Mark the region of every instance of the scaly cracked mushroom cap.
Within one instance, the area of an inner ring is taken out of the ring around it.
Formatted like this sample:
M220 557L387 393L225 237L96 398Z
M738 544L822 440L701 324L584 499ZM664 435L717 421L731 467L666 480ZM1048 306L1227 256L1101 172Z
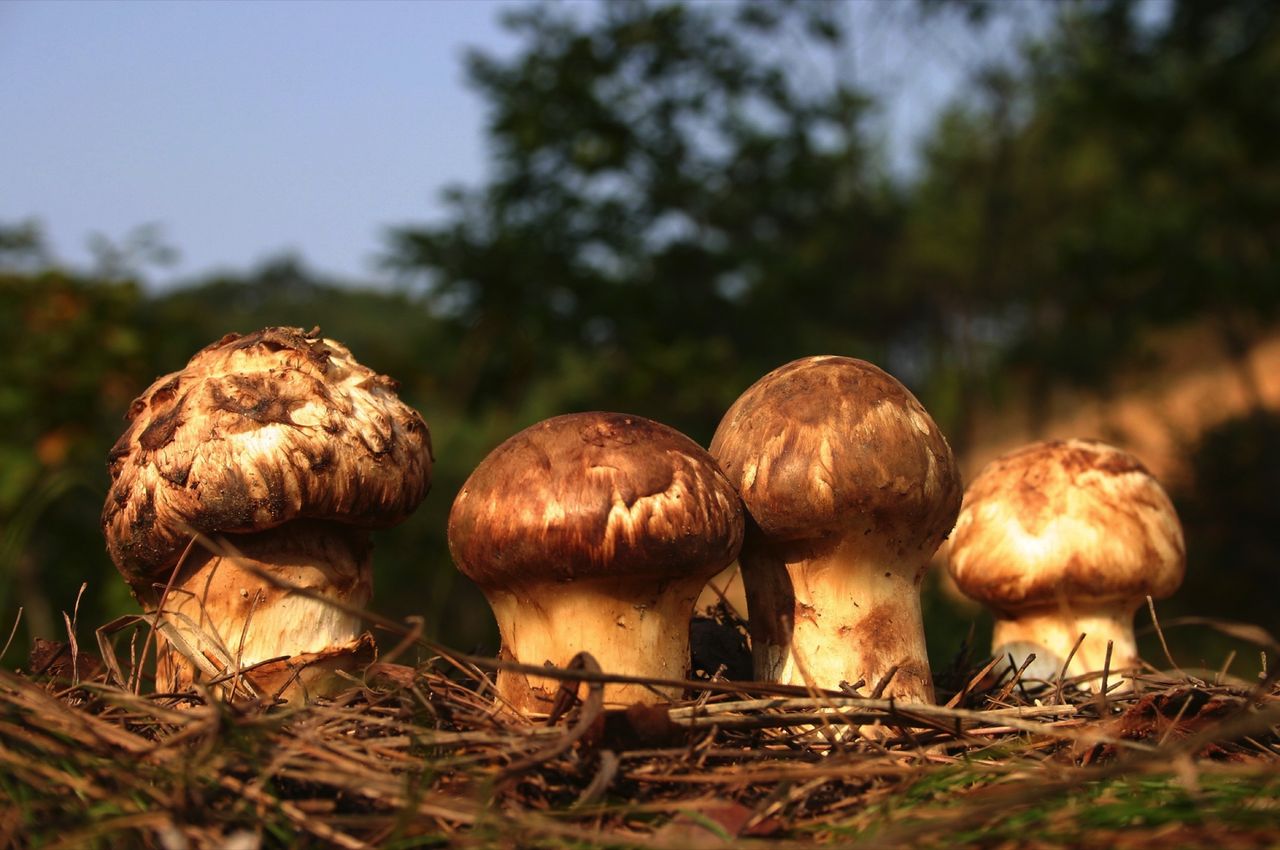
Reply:
M846 357L808 357L782 366L755 382L729 409L712 439L711 451L740 492L753 520L771 540L811 540L870 525L893 530L888 546L936 548L947 535L960 505L961 489L950 447L927 411L899 381L869 362Z
M580 650L591 652L607 672L681 678L688 664L688 626L694 600L705 581L734 559L741 544L743 517L738 497L708 453L678 431L639 416L594 412L555 417L525 429L500 445L476 468L458 495L449 517L449 546L458 569L482 587L498 618L505 656L536 666L548 662L563 666ZM555 684L500 672L499 689L518 709L546 709ZM638 687L611 686L605 690L608 702L653 700L653 693Z
M1074 439L1039 442L1012 451L988 464L968 488L951 546L948 568L962 591L997 612L996 649L1019 642L1041 648L1037 658L1049 667L1063 663L1082 632L1088 634L1072 661L1071 672L1077 675L1102 669L1108 639L1113 642L1112 670L1137 664L1131 614L1147 595L1162 599L1180 585L1186 564L1183 533L1173 505L1159 483L1133 455L1098 441Z
M420 415L397 399L395 382L359 364L341 344L295 328L269 328L246 335L230 334L197 353L183 370L161 377L133 403L128 413L129 426L109 454L111 485L101 518L109 554L144 604L154 605L191 538L191 533L245 535L305 525L309 532L288 539L240 538L248 549L264 549L299 562L337 548L348 561L346 579L368 590L367 529L391 526L404 519L426 495L431 473L430 434ZM333 539L319 539L318 528L336 526ZM208 560L207 553L196 553L190 561Z
M804 666L816 685L832 688L862 678L871 686L894 663L904 667L887 693L926 699L932 694L919 615L918 582L928 559L950 530L960 504L961 486L951 450L932 418L902 383L872 364L848 357L824 356L800 359L776 369L747 389L725 414L710 449L740 493L760 534L749 533L742 557L759 676L805 684Z
M389 527L403 520L421 501L429 487L431 463L428 430L420 415L397 399L395 382L357 363L343 345L294 328L270 328L246 335L230 334L196 354L183 370L160 378L134 402L128 413L129 427L111 450L108 461L112 482L102 519L110 555L134 587L164 578L191 538L185 527L204 533L245 533L269 529L300 518L324 519L371 528Z

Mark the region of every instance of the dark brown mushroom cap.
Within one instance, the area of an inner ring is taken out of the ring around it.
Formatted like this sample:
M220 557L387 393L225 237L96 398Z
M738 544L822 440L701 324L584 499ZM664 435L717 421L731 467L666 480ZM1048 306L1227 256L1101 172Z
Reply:
M593 412L560 416L535 424L508 439L485 458L463 486L452 507L447 531L450 549L458 569L483 588L502 588L522 582L599 577L670 579L709 578L736 558L743 535L742 504L708 452L674 429L641 417L613 413Z
M949 568L961 591L999 611L1012 612L1079 602L1138 602L1147 595L1164 598L1180 585L1186 564L1182 527L1166 492L1134 456L1098 441L1073 439L1032 443L990 462L968 488L950 548Z
M724 416L711 443L711 451L741 495L750 514L767 537L775 541L811 541L841 535L857 528L876 535L895 549L936 548L951 528L961 501L961 481L949 445L931 417L913 395L891 375L865 361L836 355L800 359L770 372L745 391Z
M243 336L231 334L197 353L183 370L161 377L133 403L126 418L131 422L108 456L112 482L101 517L108 549L117 566L135 588L148 584L172 567L191 537L185 526L203 533L245 533L269 529L298 518L326 519L363 527L386 527L403 520L420 502L428 489L432 462L429 430L419 414L397 398L395 382L357 363L343 345L294 328L269 328Z

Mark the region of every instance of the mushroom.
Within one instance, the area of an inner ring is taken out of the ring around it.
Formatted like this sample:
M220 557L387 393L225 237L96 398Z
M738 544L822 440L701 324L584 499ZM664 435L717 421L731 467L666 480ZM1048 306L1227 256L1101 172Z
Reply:
M244 335L230 334L197 353L183 370L161 377L133 403L127 415L130 425L108 455L111 485L101 518L109 554L143 606L159 613L158 686L175 689L251 667L244 678L267 695L280 691L289 698L325 693L340 682L332 672L349 668L373 650L359 617L325 600L351 608L365 605L371 593L370 529L395 525L413 511L428 490L432 460L428 428L418 413L397 399L395 382L357 363L345 347L312 331L275 327ZM191 545L195 533L224 536L231 548L215 552Z
M949 569L961 591L991 608L996 616L993 647L998 656L1012 655L1020 667L1030 652L1036 653L1035 678L1055 678L1070 655L1069 675L1078 676L1103 670L1109 642L1112 646L1109 670L1132 669L1138 664L1132 616L1148 595L1159 598L1170 595L1180 584L1186 567L1183 532L1172 503L1154 476L1131 454L1099 441L1075 439L1032 443L1002 456L988 464L968 488L950 547Z
M694 602L706 581L734 559L742 542L742 506L728 481L705 450L679 432L643 417L594 412L559 416L534 425L509 438L485 458L462 487L450 512L448 542L457 568L481 587L496 616L502 641L501 658L525 664L565 666L581 650L592 654L605 672L656 678L683 678L689 665L689 626ZM548 710L559 687L555 680L501 669L497 681L498 692L515 709L528 713ZM678 690L633 684L608 684L603 693L607 705L653 702L678 696Z
M743 498L750 518L740 559L745 580L756 677L764 680L834 689L861 681L884 695L912 701L932 701L932 684L920 611L919 586L931 556L950 529L960 505L961 485L949 445L930 416L906 388L883 370L862 360L822 355L794 361L762 377L731 406L715 433L710 449Z

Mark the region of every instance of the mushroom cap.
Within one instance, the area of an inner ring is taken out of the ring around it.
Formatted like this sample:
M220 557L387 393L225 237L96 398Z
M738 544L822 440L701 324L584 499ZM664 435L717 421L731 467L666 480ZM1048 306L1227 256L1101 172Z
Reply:
M1075 439L1036 442L1006 454L989 463L968 488L950 548L949 569L962 592L1000 612L1017 612L1081 602L1098 604L1139 602L1144 596L1166 597L1180 585L1186 565L1183 532L1174 507L1160 484L1133 455L1099 441Z
M899 381L869 362L846 357L820 356L796 360L770 372L745 391L725 414L711 442L711 451L741 495L753 520L773 542L821 540L862 530L890 548L900 550L935 549L950 530L960 506L962 489L959 474L947 441L925 409Z
M429 430L420 415L397 398L395 382L359 364L343 345L297 328L272 327L243 336L232 333L198 352L182 370L159 378L132 405L126 417L130 424L109 454L111 484L101 519L110 556L136 590L166 576L191 538L189 529L204 533L246 533L266 530L299 518L326 519L359 527L386 527L400 522L421 502L429 486L432 461Z
M553 417L517 433L492 451L473 472L454 501L448 524L448 543L458 569L487 591L522 583L597 578L672 580L709 578L736 558L744 534L741 502L710 454L677 430L642 417L606 412L590 412Z

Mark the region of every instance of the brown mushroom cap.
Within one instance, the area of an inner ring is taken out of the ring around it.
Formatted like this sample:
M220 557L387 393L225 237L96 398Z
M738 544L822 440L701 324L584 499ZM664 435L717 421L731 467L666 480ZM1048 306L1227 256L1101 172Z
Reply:
M837 356L818 356L797 360L772 371L746 390L726 413L712 441L711 451L740 493L752 518L773 541L805 541L844 534L855 528L888 532L896 549L935 548L950 530L961 502L961 482L949 445L929 414L899 381L867 361Z
M483 588L500 588L531 579L541 581L604 577L664 579L714 575L737 556L743 533L742 503L708 452L676 430L639 416L596 412L559 416L531 426L508 439L485 458L463 486L452 507L448 527L449 546L458 569Z
M183 370L161 377L133 403L127 415L130 425L108 455L112 483L101 518L111 558L136 590L171 568L190 539L187 527L203 533L247 533L269 529L299 518L323 519L370 528L396 525L418 505L428 490L432 462L429 431L420 415L397 398L395 382L357 363L343 345L297 328L269 328L246 335L231 334L197 353Z
M1169 596L1181 582L1186 564L1182 527L1166 492L1138 460L1126 452L1097 441L1073 439L1038 442L1013 451L989 463L968 488L952 541L949 568L959 587L969 596L1003 612L1052 608L1063 601L1105 603Z

